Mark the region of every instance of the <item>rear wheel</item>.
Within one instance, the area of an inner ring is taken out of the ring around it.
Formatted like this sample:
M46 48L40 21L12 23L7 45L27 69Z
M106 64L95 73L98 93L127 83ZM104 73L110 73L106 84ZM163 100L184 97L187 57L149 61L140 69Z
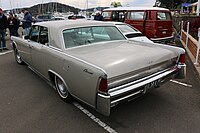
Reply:
M14 50L15 59L18 64L24 64L24 63L21 58L21 56L20 56L18 51L16 47Z
M56 89L58 93L62 100L66 101L67 102L71 102L72 101L72 97L68 91L68 88L65 84L62 79L61 79L57 76L55 76L55 83Z

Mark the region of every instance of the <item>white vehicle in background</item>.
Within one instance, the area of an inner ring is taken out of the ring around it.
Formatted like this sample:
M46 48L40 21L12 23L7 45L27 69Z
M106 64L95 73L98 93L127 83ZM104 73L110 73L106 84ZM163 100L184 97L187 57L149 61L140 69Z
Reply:
M112 22L110 23L114 23L117 27L124 35L128 40L138 41L150 43L155 43L149 39L140 32L140 31L133 27L127 24L120 22Z

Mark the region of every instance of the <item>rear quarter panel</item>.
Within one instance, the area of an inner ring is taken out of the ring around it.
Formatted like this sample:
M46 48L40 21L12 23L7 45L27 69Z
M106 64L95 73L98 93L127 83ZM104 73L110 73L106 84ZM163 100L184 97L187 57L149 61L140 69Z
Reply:
M60 51L50 49L48 52L50 54L46 57L47 65L47 69L53 71L63 78L67 85L69 89L70 94L71 94L78 99L86 103L95 108L96 104L96 97L99 79L100 76L105 75L101 70L96 68L90 64L69 55Z

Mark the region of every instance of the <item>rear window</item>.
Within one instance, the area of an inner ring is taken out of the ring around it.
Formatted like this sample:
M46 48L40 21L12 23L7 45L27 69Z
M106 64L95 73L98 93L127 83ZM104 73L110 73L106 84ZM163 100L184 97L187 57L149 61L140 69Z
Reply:
M119 31L116 27L112 26L95 26L93 27L85 27L79 28L67 29L63 31L63 36L66 48L75 47L83 45L94 44L92 43L101 42L117 40L125 40L124 36Z
M157 15L157 19L160 20L171 20L170 13L168 12L158 12Z

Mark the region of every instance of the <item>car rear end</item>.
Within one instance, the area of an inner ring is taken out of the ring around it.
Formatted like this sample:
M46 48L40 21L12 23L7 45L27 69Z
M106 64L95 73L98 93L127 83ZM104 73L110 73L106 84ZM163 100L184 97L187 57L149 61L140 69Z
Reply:
M106 77L102 77L99 79L97 99L97 103L96 108L100 113L105 115L108 116L110 115L111 108L122 102L127 101L129 101L145 94L153 88L159 87L159 86L173 78L179 78L181 79L185 77L186 68L185 61L185 55L186 54L182 53L178 56L173 58L166 61L155 64L139 70L127 73L111 78Z

